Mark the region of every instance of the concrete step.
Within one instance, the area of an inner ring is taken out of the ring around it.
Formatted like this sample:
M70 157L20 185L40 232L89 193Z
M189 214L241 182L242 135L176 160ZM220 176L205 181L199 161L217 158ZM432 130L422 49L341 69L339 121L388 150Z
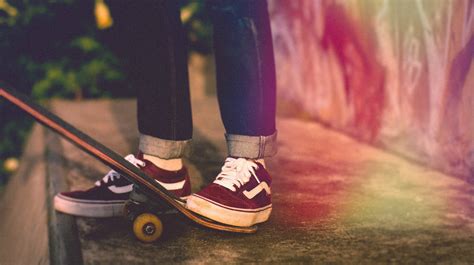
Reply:
M165 238L153 244L142 244L134 238L129 223L123 218L96 219L92 218L74 218L78 228L58 242L71 242L64 247L75 249L74 236L77 232L80 249L69 254L72 260L81 261L75 256L79 252L84 264L225 263L394 263L443 263L472 264L474 260L474 236L473 185L462 180L410 162L391 154L364 144L315 123L287 118L278 118L280 150L278 155L267 162L273 177L272 196L274 208L270 221L262 225L257 235L236 235L202 229L170 218L165 224ZM0 203L7 222L0 222L0 264L16 261L17 255L29 256L31 261L23 264L48 263L62 254L47 249L54 242L47 230L47 202L57 189L67 189L59 184L45 192L46 175L58 175L71 190L88 188L108 171L107 167L63 140L46 138L35 128L28 144L22 162L22 168L11 180ZM137 140L135 100L95 100L79 102L52 101L52 109L62 117L121 154L136 153ZM193 147L185 162L190 167L194 192L213 179L220 169L226 152L216 99L204 97L193 101L195 129ZM33 251L31 246L21 251L19 247L27 241L38 250ZM45 145L51 150L46 158L39 149ZM15 234L18 228L24 233L18 239ZM25 183L22 179L34 179L36 183ZM30 158L35 152L39 155L37 160ZM40 231L31 236L32 228ZM31 146L36 146L37 152L30 151Z
M21 166L15 175L11 177L0 199L0 264L49 264L48 231L48 213L46 181L46 166L44 154L45 149L43 128L38 125L35 125L28 140L25 145L24 153L21 159Z

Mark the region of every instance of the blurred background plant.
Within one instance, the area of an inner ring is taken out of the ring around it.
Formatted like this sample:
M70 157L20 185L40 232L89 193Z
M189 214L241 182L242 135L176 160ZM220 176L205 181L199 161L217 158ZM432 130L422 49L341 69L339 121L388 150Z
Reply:
M38 101L55 97L79 100L84 98L119 97L131 97L135 94L129 87L130 81L126 76L117 57L101 39L101 31L113 27L113 13L109 12L108 1L100 0L67 0L45 1L23 0L12 1L0 0L0 80L10 84L23 93L31 95ZM7 178L18 166L18 158L21 153L24 141L33 122L18 110L0 99L0 184L5 182ZM181 18L187 34L189 46L191 51L207 54L211 52L211 27L204 10L203 1L181 0Z

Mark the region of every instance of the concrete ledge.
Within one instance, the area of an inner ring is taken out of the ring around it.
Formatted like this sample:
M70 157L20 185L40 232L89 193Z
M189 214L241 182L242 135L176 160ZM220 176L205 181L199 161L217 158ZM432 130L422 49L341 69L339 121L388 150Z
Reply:
M46 169L47 175L47 194L49 245L50 264L83 264L82 258L82 254L75 217L61 213L55 211L53 197L59 192L64 191L69 189L66 182L62 148L59 137L52 132L46 131L46 150L45 155L47 163Z
M82 264L82 255L76 222L74 217L55 212L52 199L57 192L68 189L64 175L64 169L61 144L57 136L36 124L33 129L26 143L19 171L12 176L0 200L0 210L1 214L0 227L0 264Z
M44 155L44 129L40 126L35 124L25 145L19 170L10 179L0 199L0 264L49 264L50 259L48 249L47 205L46 200L47 195L45 186L46 182L46 169Z

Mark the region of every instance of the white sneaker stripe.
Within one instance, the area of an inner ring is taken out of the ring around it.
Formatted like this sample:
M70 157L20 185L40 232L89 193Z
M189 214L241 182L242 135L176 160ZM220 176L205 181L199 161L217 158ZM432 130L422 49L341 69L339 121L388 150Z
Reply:
M263 190L265 190L268 196L269 194L270 196L271 192L270 187L268 186L266 182L260 182L260 184L258 185L250 191L245 190L243 193L248 199L252 199Z
M186 180L183 180L179 182L173 183L164 183L159 181L155 179L155 181L166 189L169 190L178 190L183 188L185 184Z
M133 185L134 184L131 184L129 185L118 187L114 185L108 187L109 190L117 194L119 194L128 193L132 191Z
M185 184L185 180L179 182L173 183L164 183L159 181L155 179L155 181L166 189L169 190L178 190L183 188ZM133 184L128 185L119 187L118 187L114 185L108 187L108 189L117 194L121 194L131 192L133 187Z

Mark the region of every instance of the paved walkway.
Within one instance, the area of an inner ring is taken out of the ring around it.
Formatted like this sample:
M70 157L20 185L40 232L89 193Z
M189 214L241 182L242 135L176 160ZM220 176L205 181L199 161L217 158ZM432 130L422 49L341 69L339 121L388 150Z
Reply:
M98 219L77 218L84 262L88 264L122 264L213 263L275 262L316 263L423 263L427 264L440 263L474 264L474 186L464 181L409 162L396 156L364 144L314 123L286 118L278 118L280 150L276 157L267 162L274 179L272 191L274 209L270 222L261 225L257 235L237 235L211 231L168 220L165 238L151 245L141 243L134 238L129 225L123 218ZM52 105L53 111L105 144L123 155L136 152L137 140L135 104L132 100L79 102L55 101ZM193 102L195 129L194 150L186 161L191 170L194 192L211 181L219 170L225 156L224 130L219 120L217 104L213 98L201 98ZM107 171L106 167L66 142L61 141L63 152L66 159L65 176L71 189L87 188Z

